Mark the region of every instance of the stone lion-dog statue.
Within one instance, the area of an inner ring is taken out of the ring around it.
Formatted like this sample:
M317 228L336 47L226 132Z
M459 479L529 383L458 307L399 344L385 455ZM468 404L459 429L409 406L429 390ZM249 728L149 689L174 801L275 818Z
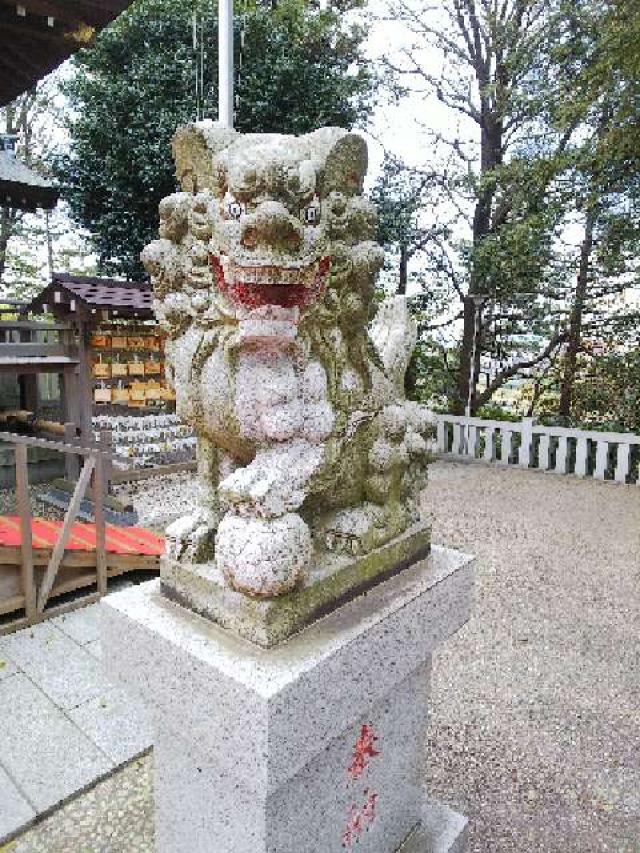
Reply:
M206 120L179 128L172 145L181 190L160 203L160 238L147 246L141 257L154 282L156 315L167 331L166 355L169 377L176 390L178 416L193 427L198 438L199 500L196 512L171 524L167 531L168 557L176 561L215 562L230 587L257 598L279 596L302 583L308 566L324 554L364 555L397 537L419 518L419 494L426 480L428 417L423 408L405 400L404 377L417 334L403 297L381 301L374 290L384 253L375 241L376 209L362 194L367 164L367 145L359 135L329 126L305 135L241 134Z

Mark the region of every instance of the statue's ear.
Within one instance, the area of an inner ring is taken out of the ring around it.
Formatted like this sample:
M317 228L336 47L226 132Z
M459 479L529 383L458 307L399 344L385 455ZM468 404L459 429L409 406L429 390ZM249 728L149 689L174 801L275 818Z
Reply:
M218 194L220 181L220 172L215 161L217 155L231 144L239 134L235 130L218 125L209 120L185 125L177 130L172 141L172 146L177 178L183 191L195 193L208 189Z
M325 194L335 190L350 196L362 193L364 178L366 174L368 161L367 144L361 136L352 133L348 133L338 138L327 155L324 171L323 189Z

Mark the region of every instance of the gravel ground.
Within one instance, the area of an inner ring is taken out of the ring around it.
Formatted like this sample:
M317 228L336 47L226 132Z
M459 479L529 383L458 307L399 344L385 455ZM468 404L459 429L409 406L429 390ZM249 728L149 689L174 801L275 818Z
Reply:
M640 489L520 470L437 463L424 499L434 515L434 542L478 554L475 602L471 621L440 650L434 662L432 718L428 741L427 780L432 794L471 817L470 853L640 853L640 699L638 627L640 620ZM152 853L151 757L139 760L51 815L7 848L18 853ZM190 487L185 477L183 499L189 501Z
M156 477L115 486L113 492L118 499L127 503L132 503L138 513L140 525L157 529L162 529L173 520L189 513L195 505L198 491L198 481L193 473L183 472L162 477Z
M471 621L435 656L433 714L428 745L428 784L433 794L471 818L469 853L604 853L640 853L640 687L638 630L640 622L640 489L534 472L442 463L434 466L426 498L435 515L434 542L478 554L475 602Z
M29 491L33 516L55 520L59 520L63 518L64 512L41 501L39 497L41 493L47 489L47 484L40 484L38 485L30 486ZM16 503L16 493L14 488L9 489L0 489L0 515L13 515L17 514Z
M69 802L17 840L0 848L1 853L91 853L153 853L152 756L148 755L134 761L84 794Z

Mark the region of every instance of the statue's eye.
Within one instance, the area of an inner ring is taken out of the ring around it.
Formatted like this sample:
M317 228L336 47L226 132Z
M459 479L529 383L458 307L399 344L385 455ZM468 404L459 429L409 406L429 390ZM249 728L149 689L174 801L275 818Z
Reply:
M236 201L230 201L227 205L227 212L230 217L237 219L243 214L244 210L244 205Z
M304 214L304 219L307 224L316 224L318 217L318 210L316 206L310 206L305 209Z

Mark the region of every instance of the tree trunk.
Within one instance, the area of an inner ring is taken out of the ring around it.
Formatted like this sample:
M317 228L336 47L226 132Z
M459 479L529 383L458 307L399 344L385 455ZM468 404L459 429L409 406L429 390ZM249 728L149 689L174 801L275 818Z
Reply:
M408 272L408 253L406 244L400 243L400 250L399 273L399 280L397 290L397 294L401 295L405 295L407 290Z
M471 413L475 412L476 384L478 376L483 334L482 323L476 324L475 309L472 297L483 293L483 282L471 263L469 293L464 302L464 321L457 386L457 400L454 406L454 413L463 414L467 405L471 382ZM483 106L482 112L481 151L481 161L480 176L482 177L500 165L502 161L502 126L488 107ZM494 192L493 188L487 188L478 196L475 206L473 222L473 247L475 251L491 230L491 214ZM471 361L475 343L475 363L473 367L473 377Z
M577 370L577 358L581 348L582 338L582 324L584 307L588 288L590 263L593 246L593 238L596 215L594 209L590 208L586 216L583 240L581 244L579 267L575 293L570 315L568 339L561 388L559 408L559 415L562 420L568 421L570 417L572 404L573 392Z

